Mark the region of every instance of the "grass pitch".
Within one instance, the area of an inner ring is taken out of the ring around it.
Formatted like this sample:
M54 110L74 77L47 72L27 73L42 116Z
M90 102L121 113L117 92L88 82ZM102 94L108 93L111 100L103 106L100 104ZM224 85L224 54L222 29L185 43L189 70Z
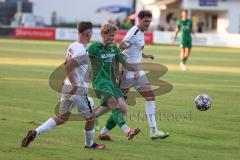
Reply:
M142 129L142 134L138 136L133 141L128 142L118 127L111 132L114 141L110 142L106 142L107 148L101 151L91 150L84 149L83 122L69 122L50 131L41 135L27 148L20 148L20 142L28 130L35 128L50 117L54 115L54 107L59 99L59 93L51 89L48 83L49 77L56 67L62 63L65 56L65 52L70 42L26 40L0 39L0 160L51 160L55 159L60 160L105 160L109 159L120 160L142 159L157 160L232 160L240 160L240 104L240 62L240 49L212 48L194 47L188 65L189 70L186 72L181 72L179 68L179 47L173 46L169 46L149 45L145 47L145 52L154 54L156 58L153 62L162 64L168 67L168 72L161 79L170 83L174 86L173 90L167 94L156 98L158 127L169 132L171 136L167 139L153 141L149 139L149 132L148 123L144 115L145 111L144 100L138 97L136 106L130 106L128 112L128 122L130 126L139 127ZM213 101L212 108L205 112L201 112L195 109L193 100L199 93L207 93L212 97ZM108 115L106 115L100 118L100 126L103 126ZM151 60L145 60L145 62L151 62ZM97 105L98 100L94 99Z

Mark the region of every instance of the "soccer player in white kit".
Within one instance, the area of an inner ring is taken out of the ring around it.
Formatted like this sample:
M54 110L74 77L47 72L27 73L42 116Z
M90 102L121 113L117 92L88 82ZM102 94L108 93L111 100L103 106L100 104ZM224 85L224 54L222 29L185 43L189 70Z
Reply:
M142 57L145 58L149 58L154 59L154 55L147 55L143 53L143 49L145 44L144 32L148 30L149 27L152 20L152 16L151 12L143 10L139 12L138 16L139 24L132 27L127 33L124 38L119 47L123 52L126 58L126 62L136 67L139 71L138 75L135 75L135 73L128 70L124 68L122 70L121 82L120 86L123 91L127 93L131 87L135 87L138 92L144 97L146 101L145 104L145 108L150 128L150 138L154 140L155 139L162 139L166 138L170 135L163 131L157 129L156 119L155 104L155 96L147 77L146 78L145 73L142 69L141 65L141 61ZM108 134L109 130L106 126L108 126L107 123L98 136L99 139L106 140L112 140ZM135 77L137 76L140 78ZM104 137L105 139L101 138Z
M69 46L65 60L65 66L67 77L64 82L62 89L61 101L60 103L59 114L49 119L41 125L35 129L28 132L26 137L22 141L22 147L26 147L39 135L53 128L66 122L69 118L71 113L71 109L75 106L77 107L78 111L86 120L84 131L85 137L85 148L101 149L105 148L105 144L100 144L94 143L94 138L95 132L94 128L95 120L93 112L94 104L92 98L88 96L88 91L89 85L88 87L89 69L89 61L87 49L87 44L90 40L92 36L92 22L80 22L78 25L78 29L79 37L78 41L74 42Z

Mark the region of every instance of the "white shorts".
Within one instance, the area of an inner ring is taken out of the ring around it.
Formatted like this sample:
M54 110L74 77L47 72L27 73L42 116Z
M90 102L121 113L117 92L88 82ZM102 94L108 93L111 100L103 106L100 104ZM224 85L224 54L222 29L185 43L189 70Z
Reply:
M137 89L138 89L143 86L149 84L149 81L147 77L145 72L142 70L141 65L138 64L138 65L133 66L138 68L140 74L138 79L134 79L134 72L128 70L124 68L122 68L121 77L121 81L120 88L126 93L130 88L135 87Z
M73 95L69 98L65 96L67 95L63 93L66 93L66 87L63 87L63 92L61 96L60 106L59 109L59 114L61 115L66 113L71 112L72 108L75 106L76 106L78 111L81 115L87 119L89 119L92 115L94 107L94 102L92 98L90 97L88 93L83 94L79 95Z

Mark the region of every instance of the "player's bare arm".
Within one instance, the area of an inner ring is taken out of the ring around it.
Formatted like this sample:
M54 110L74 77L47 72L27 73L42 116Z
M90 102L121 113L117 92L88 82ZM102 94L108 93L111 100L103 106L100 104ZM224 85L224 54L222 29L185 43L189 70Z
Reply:
M153 60L154 60L155 57L152 55L151 54L147 54L143 53L142 56L144 58L149 58Z
M132 45L133 44L129 41L124 41L120 43L119 47L121 50L122 51L127 49L131 47Z
M179 32L179 28L177 26L176 28L173 36L172 43L175 43L177 36Z
M196 40L197 37L195 32L192 28L192 32L193 38L195 38Z
M67 75L67 76L72 85L72 89L71 90L68 94L69 96L73 95L76 91L78 87L76 78L74 72L73 72L75 68L79 66L78 62L76 60L72 59L71 59L67 61L66 64L66 69L65 67Z

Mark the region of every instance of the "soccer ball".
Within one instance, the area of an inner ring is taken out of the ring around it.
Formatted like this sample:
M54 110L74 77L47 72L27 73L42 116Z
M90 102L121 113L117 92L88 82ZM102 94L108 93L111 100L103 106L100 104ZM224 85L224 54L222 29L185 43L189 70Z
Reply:
M197 109L201 111L205 111L209 109L211 107L212 101L211 97L210 97L206 94L202 94L198 95L195 99L195 104Z

